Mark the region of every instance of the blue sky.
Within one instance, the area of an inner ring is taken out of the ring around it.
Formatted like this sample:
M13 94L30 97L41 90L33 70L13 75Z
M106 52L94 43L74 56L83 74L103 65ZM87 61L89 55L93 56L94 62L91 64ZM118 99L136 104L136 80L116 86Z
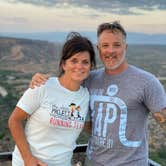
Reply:
M78 31L96 31L97 26L101 23L106 22L110 22L114 20L119 20L121 24L125 27L127 31L134 32L138 32L152 34L162 33L166 34L166 0L141 0L137 1L133 0L72 0L0 0L0 32L24 32L28 33L35 32L44 32L65 31L69 31L73 30Z

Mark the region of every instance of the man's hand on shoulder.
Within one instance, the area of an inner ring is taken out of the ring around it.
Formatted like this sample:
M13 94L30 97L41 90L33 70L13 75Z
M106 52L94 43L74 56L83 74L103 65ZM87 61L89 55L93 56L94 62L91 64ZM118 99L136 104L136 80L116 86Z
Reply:
M29 87L33 89L35 86L41 86L42 84L46 84L45 83L48 79L50 76L49 74L35 73L37 74L34 74L31 81L29 85Z
M166 130L166 108L165 108L159 112L153 113L153 116L155 119L160 125L164 130L165 132Z

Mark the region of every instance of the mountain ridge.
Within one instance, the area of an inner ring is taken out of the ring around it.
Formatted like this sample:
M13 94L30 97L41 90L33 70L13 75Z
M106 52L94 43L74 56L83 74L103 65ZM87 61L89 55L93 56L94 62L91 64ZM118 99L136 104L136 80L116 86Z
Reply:
M63 43L38 40L15 38L10 38L0 37L0 70L8 70L19 71L27 73L31 73L40 72L48 73L48 72L57 74L58 71L59 61L61 55L61 51ZM152 45L136 44L129 44L127 52L127 58L129 63L145 69L151 72L159 77L166 77L164 72L166 68L166 57L165 55L166 49L165 45ZM94 47L96 54L96 58L98 66L102 66L98 53L96 45L94 43Z
M61 52L62 43L58 43L38 40L23 39L9 38L0 38L0 88L0 102L1 100L0 109L1 110L0 117L0 151L11 151L14 146L14 143L9 132L7 125L7 120L11 112L14 108L19 98L28 87L28 86L33 74L37 72L48 73L53 75L58 72L59 60ZM165 55L166 49L165 45L140 45L129 44L127 52L127 59L129 63L142 68L156 75L156 76L165 77L166 61L166 57ZM150 152L156 151L157 149L161 149L166 147L166 134L155 121L151 116L148 122L150 122L149 129L149 140ZM102 66L101 62L97 53L96 45L94 45L96 52L97 65ZM165 88L166 88L166 80L161 80ZM166 154L164 150L164 155Z
M66 38L66 37L69 32L58 32L54 31L56 32L42 32L24 33L16 33L8 32L4 33L0 32L0 36L3 37L8 37L21 38L37 40L41 40L53 42L64 42ZM157 44L166 45L166 34L149 34L137 32L127 32L127 42L130 44ZM92 31L79 31L79 33L86 36L94 43L98 42L97 41L97 37L96 32Z

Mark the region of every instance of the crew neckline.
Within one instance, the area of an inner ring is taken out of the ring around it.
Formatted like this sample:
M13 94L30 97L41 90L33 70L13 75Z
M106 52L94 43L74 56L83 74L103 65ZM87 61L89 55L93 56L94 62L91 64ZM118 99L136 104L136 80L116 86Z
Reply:
M81 90L81 84L80 87L78 90L74 91L68 89L63 86L60 82L58 78L59 77L55 77L55 79L59 87L65 91L71 93L79 93Z
M127 74L126 73L130 70L132 66L128 64L128 66L125 70L118 74L112 74L114 75L108 74L106 72L104 67L103 70L104 76L114 78L118 78L123 76Z

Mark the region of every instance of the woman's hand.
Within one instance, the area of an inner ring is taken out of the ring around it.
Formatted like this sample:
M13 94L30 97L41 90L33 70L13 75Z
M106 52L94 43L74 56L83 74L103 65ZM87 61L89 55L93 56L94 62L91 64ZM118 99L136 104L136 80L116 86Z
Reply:
M31 83L30 81L29 87L33 89L35 86L41 86L42 84L46 84L45 83L48 79L48 78L51 76L47 74L37 73L32 77Z
M49 166L35 157L33 156L32 156L28 158L24 161L25 166Z

